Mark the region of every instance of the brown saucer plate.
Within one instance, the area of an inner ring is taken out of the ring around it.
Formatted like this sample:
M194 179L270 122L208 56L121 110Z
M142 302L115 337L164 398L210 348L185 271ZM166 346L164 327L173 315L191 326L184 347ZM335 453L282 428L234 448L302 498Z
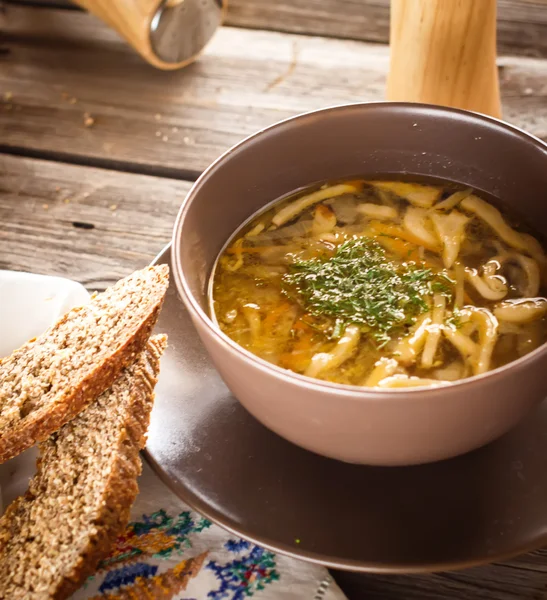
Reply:
M226 529L277 552L336 568L357 571L402 573L435 571L464 568L505 558L540 547L547 542L547 401L512 433L482 449L456 459L417 467L385 468L351 465L318 456L295 446L272 433L253 418L229 392L212 365L198 337L173 283L170 287L157 330L169 334L169 346L163 360L146 452L147 459L166 484L193 508ZM171 264L169 246L158 257L155 262Z

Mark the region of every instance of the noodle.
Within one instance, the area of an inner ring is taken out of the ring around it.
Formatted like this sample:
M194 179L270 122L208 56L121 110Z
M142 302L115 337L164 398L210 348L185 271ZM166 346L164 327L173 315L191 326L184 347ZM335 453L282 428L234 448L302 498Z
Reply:
M443 385L469 376L482 374L527 354L547 340L547 300L542 276L546 263L542 246L534 236L516 226L501 211L468 189L458 190L451 185L428 185L402 181L353 180L330 183L300 192L269 206L235 234L220 257L212 277L212 307L221 329L237 343L267 361L300 374L332 382L385 389Z

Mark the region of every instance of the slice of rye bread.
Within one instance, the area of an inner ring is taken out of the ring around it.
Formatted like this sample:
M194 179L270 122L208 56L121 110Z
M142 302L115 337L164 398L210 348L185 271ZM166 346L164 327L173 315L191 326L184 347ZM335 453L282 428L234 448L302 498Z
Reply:
M169 269L165 264L137 271L100 294L95 295L87 305L72 309L47 331L36 339L29 342L0 362L0 464L47 437L73 418L112 384L123 368L134 362L144 347L157 320L168 287Z
M126 368L112 386L82 413L41 444L37 473L31 481L26 495L14 501L0 520L0 599L5 600L61 600L67 598L95 571L100 560L107 556L115 539L127 524L131 506L138 492L137 479L142 467L139 452L144 445L159 367L160 357L166 345L166 336L154 336L134 364Z

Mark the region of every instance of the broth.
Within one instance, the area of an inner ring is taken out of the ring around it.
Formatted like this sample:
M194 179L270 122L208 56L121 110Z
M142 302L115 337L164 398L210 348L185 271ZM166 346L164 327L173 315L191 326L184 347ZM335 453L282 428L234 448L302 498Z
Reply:
M300 374L342 384L386 388L440 385L485 372L517 359L543 344L547 335L547 301L545 297L545 254L537 238L521 229L514 220L468 189L459 189L450 184L435 185L398 181L355 180L332 182L291 195L258 214L234 235L217 261L211 280L211 309L221 329L238 344L267 361Z

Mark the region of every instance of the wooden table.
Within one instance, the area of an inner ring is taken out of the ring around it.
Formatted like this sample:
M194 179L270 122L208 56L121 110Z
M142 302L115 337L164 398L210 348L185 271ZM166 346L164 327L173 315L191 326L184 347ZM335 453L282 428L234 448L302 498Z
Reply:
M197 176L219 154L245 136L280 119L312 109L340 103L383 99L388 59L388 0L232 0L226 27L220 30L199 62L182 71L167 73L151 69L112 32L98 21L58 0L53 8L44 1L5 3L0 2L0 94L0 268L65 276L80 281L90 289L100 289L149 262L169 240L178 205ZM541 551L503 563L464 572L414 576L335 575L350 599L426 600L437 599L539 600L547 597L547 553ZM499 66L505 118L542 138L547 139L547 6L543 1L499 0Z

